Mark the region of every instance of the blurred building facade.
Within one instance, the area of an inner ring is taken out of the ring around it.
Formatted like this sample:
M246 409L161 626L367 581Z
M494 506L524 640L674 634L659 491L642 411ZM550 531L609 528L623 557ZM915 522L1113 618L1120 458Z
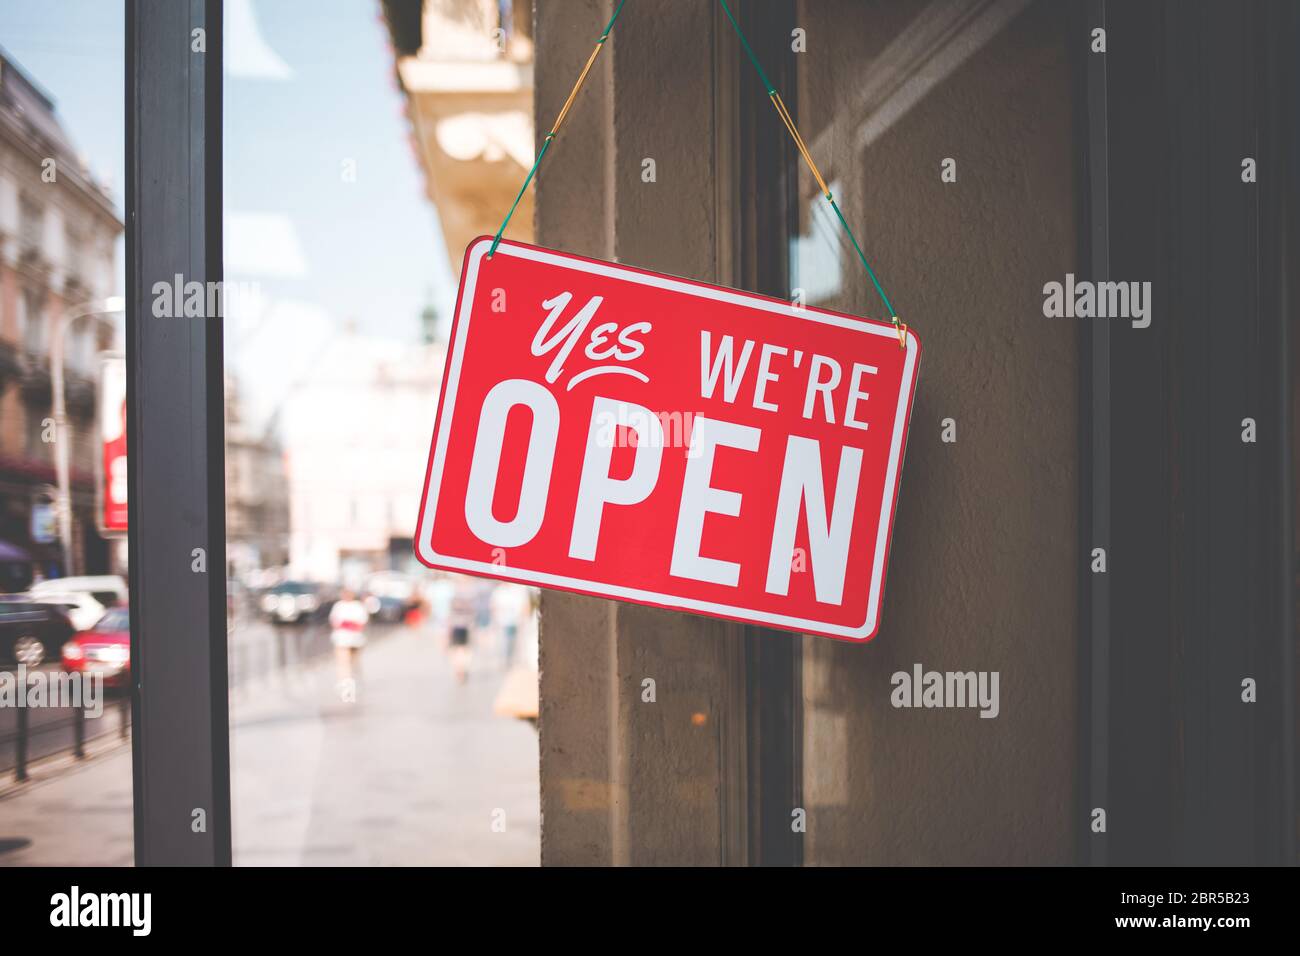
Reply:
M414 570L413 541L419 506L419 486L410 476L425 472L436 407L429 397L439 394L445 351L435 340L416 345L364 336L350 326L332 340L285 401L281 412L290 514L288 559L290 576L325 582L341 582L356 586L370 572L389 569Z
M495 233L534 159L532 10L530 2L500 0L387 0L383 4L393 41L398 79L406 95L414 147L425 177L427 195L437 208L453 270L459 273L465 247L478 235ZM522 197L506 236L523 241L532 241L533 199L531 190Z
M109 571L112 558L108 544L98 533L95 512L97 353L114 346L115 330L109 319L90 315L70 325L65 340L65 370L73 516L73 569L61 569L60 549L49 520L55 478L50 369L51 326L56 317L84 311L117 291L115 244L124 227L107 186L96 181L75 150L56 113L54 101L10 58L0 51L0 540L29 555L39 574Z
M237 379L228 373L226 377L226 526L228 571L238 579L260 569L280 567L288 563L289 517L288 486L284 455L273 420L267 428L259 429L247 421L240 397Z

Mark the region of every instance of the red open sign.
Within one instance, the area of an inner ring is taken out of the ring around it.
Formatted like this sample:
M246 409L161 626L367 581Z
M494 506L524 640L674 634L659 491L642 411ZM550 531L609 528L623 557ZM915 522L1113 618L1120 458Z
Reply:
M920 340L908 329L903 347L894 326L504 240L489 259L490 236L467 248L416 540L416 554L425 565L849 640L869 640L877 632L894 508L920 354Z

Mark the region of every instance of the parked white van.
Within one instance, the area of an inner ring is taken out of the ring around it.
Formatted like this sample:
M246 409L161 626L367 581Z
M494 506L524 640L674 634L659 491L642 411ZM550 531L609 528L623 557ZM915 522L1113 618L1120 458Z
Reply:
M127 600L127 584L120 575L99 575L97 576L77 576L46 579L32 585L28 592L35 598L43 598L47 594L65 594L78 592L87 593L105 607L117 604L125 604Z

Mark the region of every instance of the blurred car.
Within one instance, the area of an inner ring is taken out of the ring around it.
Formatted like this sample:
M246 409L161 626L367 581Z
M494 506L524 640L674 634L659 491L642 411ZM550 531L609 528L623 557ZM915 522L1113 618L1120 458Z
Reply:
M366 611L378 621L395 623L405 619L409 612L421 606L421 596L417 580L406 573L391 570L372 573L365 581L364 590Z
M87 591L66 591L43 590L39 595L28 595L34 602L44 604L57 606L66 613L75 629L81 631L91 629L105 613L107 607Z
M93 628L76 634L61 647L62 667L69 672L102 675L106 687L122 687L129 681L130 663L129 611L127 607L119 606L108 610Z
M107 607L127 603L127 586L124 579L117 575L95 575L93 576L76 576L46 579L32 585L28 592L37 600L45 601L48 594L86 593L103 606Z
M29 667L35 667L46 661L58 659L61 646L76 630L66 613L59 606L36 602L25 596L7 596L0 598L0 664L23 664Z
M258 602L259 610L270 620L281 623L297 623L311 617L321 611L324 601L321 587L315 583L300 581L286 581L272 587L261 596Z
M367 613L374 620L387 623L396 623L402 621L405 615L410 608L408 602L394 596L369 594L365 598L363 603Z

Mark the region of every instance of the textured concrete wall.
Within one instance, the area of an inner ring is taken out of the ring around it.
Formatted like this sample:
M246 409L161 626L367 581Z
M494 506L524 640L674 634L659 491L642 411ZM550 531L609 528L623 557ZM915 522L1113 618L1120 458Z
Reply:
M541 688L539 728L542 816L542 862L547 865L610 863L615 817L611 732L617 701L608 688L614 650L612 638L615 610L613 603L556 592L542 591L540 646ZM550 161L537 177L534 228L538 243L606 259L613 255L613 236L607 222L606 158L612 148L608 80L614 45L611 41L566 124L564 138L547 154ZM535 21L535 123L539 144L560 110L576 75L572 67L590 52L591 39L569 22L595 25L609 16L605 0L560 3L538 0Z
M546 591L542 600L540 724L544 863L714 864L734 861L743 850L743 687L738 628L692 616ZM713 12L708 4L628 5L539 176L536 231L541 244L687 276L711 279L717 275L714 179ZM538 3L536 89L539 132L548 129L610 13L608 3L552 2ZM656 160L656 182L641 180L645 158ZM655 702L642 700L643 680L654 680Z

